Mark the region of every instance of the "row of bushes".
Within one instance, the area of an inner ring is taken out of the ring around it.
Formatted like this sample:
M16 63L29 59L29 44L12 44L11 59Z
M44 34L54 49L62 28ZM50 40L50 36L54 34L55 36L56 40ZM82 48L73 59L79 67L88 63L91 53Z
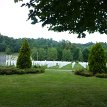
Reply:
M84 77L89 77L93 76L93 73L88 71L87 69L79 69L81 70L77 70L73 72L77 75L86 76Z
M43 67L35 67L37 68L33 67L34 68L21 69L14 67L10 66L8 67L0 67L0 75L4 75L4 74L8 75L15 74L29 74L40 73L44 73L45 72L45 68Z
M105 73L100 73L102 74L98 73L94 76L101 78L107 78L107 74Z
M107 78L107 73L98 73L94 75L91 71L90 73L87 69L82 69L74 71L74 74L83 76L88 77L97 76L95 77L103 78Z

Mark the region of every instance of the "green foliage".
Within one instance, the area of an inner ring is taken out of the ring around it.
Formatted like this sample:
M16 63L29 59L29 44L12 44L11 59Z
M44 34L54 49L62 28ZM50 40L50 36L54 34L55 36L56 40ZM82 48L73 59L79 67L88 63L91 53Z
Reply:
M41 61L45 60L46 56L46 52L44 48L38 48L34 47L32 50L32 55L31 53L32 59L36 61L37 60Z
M6 48L5 52L7 55L11 55L12 54L12 50L10 48Z
M0 75L4 75L4 74L8 75L17 74L29 74L40 73L44 73L45 72L45 68L43 67L34 68L22 69L17 68L12 66L9 66L5 67L7 66L4 66L0 67Z
M101 78L107 78L107 74L105 73L98 73L94 76Z
M6 44L4 43L0 43L0 52L4 52L6 49ZM3 41L2 40L2 42L3 42Z
M18 75L0 76L0 107L35 107L36 104L36 107L107 107L107 79L96 78L94 77L90 78L82 77L75 75L74 76L72 72L54 72L57 70L47 70L45 73L41 74L20 75Z
M49 0L31 0L27 3L23 4L23 6L27 6L29 10L28 19L30 19L32 20L32 24L35 24L39 22L42 22L42 26L49 25L51 26L47 27L50 29L48 30L60 31L58 32L64 31L68 31L71 33L77 33L80 35L77 37L85 37L85 36L84 32L87 31L90 33L99 32L102 34L104 33L107 34L106 30L107 14L107 1L105 0L69 0Z
M68 64L60 68L62 69L65 70L63 69L68 70L72 70L72 63Z
M87 69L80 69L79 71L79 69L74 72L76 75L86 76L84 77L89 77L93 76L93 73L88 71Z
M20 49L19 55L17 61L17 68L23 69L27 68L31 68L32 64L30 57L30 53L31 54L29 45L27 39L24 39L23 43Z
M38 65L35 65L31 68L37 68L46 69L47 67L47 65L42 66Z
M89 49L94 45L93 43L79 44L70 43L69 41L65 41L63 40L59 42L55 41L51 39L37 38L39 39L32 39L28 38L29 46L31 47L32 51L32 59L35 55L35 60L37 60L37 52L35 52L37 49L38 53L38 59L41 60L47 60L48 48L55 48L57 52L57 59L58 61L62 61L62 53L64 49L72 51L71 52L71 56L73 56L73 61L83 60L82 59L82 57L78 57L78 55L80 56L83 56L83 58L85 54L84 53L83 51L85 50L83 49L87 49L91 50ZM20 49L23 39L24 38L20 39L16 39L1 35L0 36L0 52L5 52L5 51L8 46L12 51L12 53L18 53L19 48ZM107 58L107 43L101 43L105 50L106 60ZM81 53L82 52L82 54L81 54Z
M62 56L62 60L65 61L72 61L73 59L72 53L71 53L70 49L63 49Z
M97 73L101 73L105 72L106 68L106 60L104 50L101 45L100 43L96 43L92 48L90 53L88 62L89 66L89 70L95 74Z
M22 0L14 0L15 3L20 1L24 1Z
M73 60L76 61L83 61L83 56L80 48L76 47L73 53Z
M0 75L6 74L7 75L16 74L17 70L18 69L12 66L8 66L8 67L3 66L1 67L0 68Z
M46 52L44 48L39 48L38 51L38 59L39 61L43 61L46 57Z
M55 66L49 67L49 69L59 69L59 65L57 65Z
M63 49L61 47L57 47L57 60L60 61L62 60L62 53Z
M38 60L38 49L34 47L31 51L31 56L33 60Z
M107 61L107 50L105 50L105 51L106 63Z
M58 60L57 59L57 49L55 48L48 48L47 56L47 60L52 61Z
M88 62L88 59L90 50L87 48L85 48L82 52L83 56L83 60L84 62Z
M82 70L85 68L77 62L76 62L73 68L72 67L73 71Z

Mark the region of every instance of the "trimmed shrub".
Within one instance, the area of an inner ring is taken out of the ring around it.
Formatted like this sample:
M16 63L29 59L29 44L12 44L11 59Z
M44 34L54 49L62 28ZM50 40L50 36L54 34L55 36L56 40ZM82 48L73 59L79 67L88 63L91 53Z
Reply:
M38 69L34 68L30 68L32 69L19 69L17 70L17 74L31 74L40 73L44 73L45 71L45 69L41 68L36 68Z
M101 45L100 43L96 43L92 48L90 53L88 61L89 67L89 71L93 72L93 74L100 73L104 73L106 68L106 60L104 52L104 50Z
M23 69L30 68L31 68L32 64L30 57L31 53L29 45L27 39L24 39L24 41L20 49L19 54L17 61L17 68Z
M79 69L81 70L76 70L74 73L77 75L86 76L84 77L89 77L93 76L93 73L88 71L87 69Z
M7 75L16 74L17 70L17 68L10 66L8 67L0 67L0 75L6 74Z
M4 74L8 75L17 74L31 74L40 73L44 73L45 71L45 69L41 67L42 68L35 68L21 69L13 67L0 67L0 75L4 75Z
M98 73L94 76L101 78L107 78L107 74L105 73Z

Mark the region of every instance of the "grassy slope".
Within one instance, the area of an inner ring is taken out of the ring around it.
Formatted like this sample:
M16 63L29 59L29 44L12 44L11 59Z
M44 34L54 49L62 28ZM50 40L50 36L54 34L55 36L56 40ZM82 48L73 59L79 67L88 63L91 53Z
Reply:
M20 75L0 76L0 107L107 107L107 79L102 79L93 77L89 77L87 78L74 75L70 72L51 71L47 71L43 74L36 74L30 75L32 74L26 75Z
M83 69L84 67L78 63L76 63L73 68L74 71L77 70Z
M68 64L64 66L60 69L71 70L72 70L72 64Z
M50 67L47 69L59 69L59 66L57 65L55 66Z
M68 64L60 68L59 67L58 65L47 68L49 69L57 69L62 70L60 69L65 70L72 70L72 64Z

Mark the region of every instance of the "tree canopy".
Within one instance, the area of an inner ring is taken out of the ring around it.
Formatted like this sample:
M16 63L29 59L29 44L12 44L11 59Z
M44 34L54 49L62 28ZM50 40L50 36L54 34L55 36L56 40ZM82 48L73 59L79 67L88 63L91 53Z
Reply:
M30 19L32 20L32 24L35 24L39 22L42 22L42 26L49 25L48 28L50 30L52 30L60 32L65 31L69 31L69 33L75 33L79 34L79 37L85 37L85 33L84 32L86 31L90 33L98 32L102 34L104 33L107 34L107 0L28 0L30 1L21 5L23 6L27 6L29 10L28 19ZM21 0L13 0L16 1L23 1Z

